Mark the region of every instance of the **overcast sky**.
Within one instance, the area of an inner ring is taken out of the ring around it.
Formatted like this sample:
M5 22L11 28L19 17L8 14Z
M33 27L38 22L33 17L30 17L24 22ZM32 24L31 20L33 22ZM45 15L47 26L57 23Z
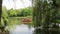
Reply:
M15 9L15 8L18 9L27 7L32 5L31 1L29 0L14 0L15 1L15 5L13 1L13 0L3 0L2 6L5 6L8 10L12 8Z

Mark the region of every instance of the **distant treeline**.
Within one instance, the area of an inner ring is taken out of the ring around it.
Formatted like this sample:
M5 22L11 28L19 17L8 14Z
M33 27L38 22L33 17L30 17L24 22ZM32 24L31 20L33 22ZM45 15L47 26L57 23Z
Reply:
M31 16L33 11L33 8L31 7L29 7L21 9L17 9L16 11L16 9L12 9L8 10L4 7L2 7L2 11L4 12L1 13L6 14L10 17L22 17L20 16L24 17L27 16Z

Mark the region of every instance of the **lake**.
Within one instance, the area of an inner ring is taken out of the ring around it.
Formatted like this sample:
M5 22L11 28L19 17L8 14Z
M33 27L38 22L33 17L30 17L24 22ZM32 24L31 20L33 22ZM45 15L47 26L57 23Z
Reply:
M33 34L35 29L33 29L35 28L31 26L31 28L28 28L28 25L22 24L21 25L17 25L13 26L16 27L9 31L10 34Z

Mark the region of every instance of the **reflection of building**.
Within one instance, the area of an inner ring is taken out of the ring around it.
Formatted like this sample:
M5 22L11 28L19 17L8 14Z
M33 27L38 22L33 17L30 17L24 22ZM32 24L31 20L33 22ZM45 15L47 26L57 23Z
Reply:
M32 23L32 19L26 18L25 17L22 21L23 24L31 24Z

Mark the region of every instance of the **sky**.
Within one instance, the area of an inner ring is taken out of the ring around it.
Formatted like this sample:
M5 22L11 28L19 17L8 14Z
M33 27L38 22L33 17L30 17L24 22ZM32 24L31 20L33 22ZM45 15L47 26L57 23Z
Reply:
M2 2L2 6L5 6L7 9L8 10L12 8L15 9L26 8L24 7L32 6L32 2L29 0L13 0L15 1L11 0L3 0Z

